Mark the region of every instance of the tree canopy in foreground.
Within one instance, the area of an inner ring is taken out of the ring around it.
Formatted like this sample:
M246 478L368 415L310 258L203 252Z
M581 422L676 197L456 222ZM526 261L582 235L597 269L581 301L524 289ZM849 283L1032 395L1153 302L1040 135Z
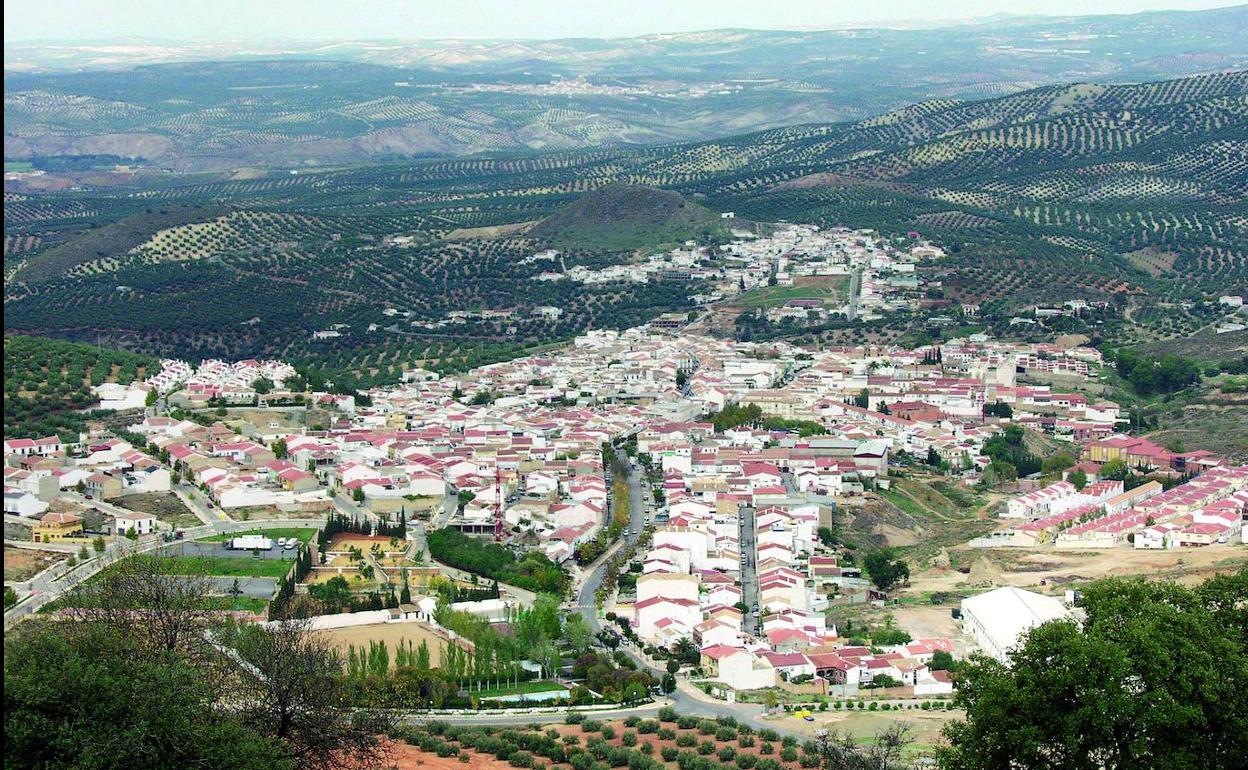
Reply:
M966 709L966 720L949 724L944 731L951 745L940 751L940 764L947 770L1022 769L1039 770L1227 770L1243 767L1248 753L1248 567L1234 574L1217 576L1192 589L1175 583L1114 579L1098 581L1085 590L1082 605L1087 617L1081 625L1071 621L1051 622L1034 629L1011 657L1012 666L981 658L969 662L960 673L956 704Z

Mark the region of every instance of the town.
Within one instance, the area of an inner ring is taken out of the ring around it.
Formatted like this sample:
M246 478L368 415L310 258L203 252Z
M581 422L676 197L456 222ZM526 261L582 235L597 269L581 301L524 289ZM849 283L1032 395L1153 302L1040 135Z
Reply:
M255 612L299 596L335 596L317 622L320 629L374 642L404 623L412 637L441 646L464 643L458 632L439 623L438 602L494 624L533 606L541 592L562 592L599 634L615 634L645 666L676 674L694 695L729 704L771 691L782 705L863 698L930 699L953 694L948 662L977 650L1004 661L1024 631L1044 620L1078 615L1075 592L1038 592L1008 585L963 597L935 636L894 628L850 628L853 608L888 608L905 582L847 558L845 523L879 505L911 506L906 477L923 468L947 497L984 499L969 549L1062 552L1242 548L1248 533L1248 471L1206 451L1172 451L1124 432L1129 415L1117 404L1094 396L1102 356L1092 348L998 341L981 334L911 350L886 345L809 349L784 343L739 342L667 328L661 321L648 327L584 333L562 349L446 376L414 368L398 384L353 395L308 391L294 367L279 361L164 361L159 372L130 386L98 385L99 405L129 419L78 437L5 440L6 555L41 556L50 568L14 581L6 623L39 609L123 551L226 559L234 551L306 557L307 565L261 560L242 588ZM1008 464L998 449L1021 448L1024 435L1041 437L1071 459L1046 473ZM487 543L502 546L511 567L486 570L477 556ZM128 500L169 499L182 515L132 510ZM553 680L538 700L571 696L568 687ZM221 592L241 591L233 571L214 579Z

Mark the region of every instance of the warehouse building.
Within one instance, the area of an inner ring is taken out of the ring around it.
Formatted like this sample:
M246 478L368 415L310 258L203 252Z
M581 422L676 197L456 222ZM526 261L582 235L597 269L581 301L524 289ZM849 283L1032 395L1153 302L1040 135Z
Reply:
M964 632L973 637L984 652L1004 663L1009 663L1009 650L1014 647L1025 633L1034 627L1049 621L1070 617L1070 610L1058 599L1012 587L1002 587L961 601L962 628Z

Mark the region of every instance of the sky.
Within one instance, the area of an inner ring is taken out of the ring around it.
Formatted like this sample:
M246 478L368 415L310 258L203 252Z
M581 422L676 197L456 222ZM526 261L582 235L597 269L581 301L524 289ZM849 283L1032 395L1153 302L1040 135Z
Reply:
M267 0L4 0L4 42L28 40L100 40L135 37L191 42L293 39L367 39L615 37L733 27L761 29L804 29L845 25L877 26L916 20L961 20L998 14L1041 15L1112 14L1164 9L1189 10L1236 5L1241 0L960 0L620 0Z

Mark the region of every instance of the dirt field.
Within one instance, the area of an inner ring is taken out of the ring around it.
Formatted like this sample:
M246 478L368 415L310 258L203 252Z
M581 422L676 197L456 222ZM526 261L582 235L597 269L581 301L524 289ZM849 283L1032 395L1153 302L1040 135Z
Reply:
M461 770L467 768L474 770L511 770L509 764L490 755L471 752L471 762L467 764L461 762L455 757L441 758L431 752L425 752L416 747L403 743L397 743L392 745L393 751L389 764L397 770Z
M384 551L390 547L391 538L383 536L373 536L351 533L338 533L331 538L325 550L330 551L344 551L354 546L365 552L369 551L375 543ZM398 546L400 551L406 547L401 541Z
M19 582L27 580L52 565L67 558L69 554L47 551L38 551L22 548L14 548L5 546L3 553L4 582Z
M971 564L970 575L948 568L933 568L912 576L910 587L901 595L922 595L928 592L947 591L953 592L1007 585L1030 588L1043 586L1054 590L1106 577L1144 576L1155 579L1167 579L1189 584L1198 583L1216 573L1234 570L1248 563L1248 546L1228 544L1177 550L1153 551L1122 547L1097 551L1061 551L1053 549L964 549L949 552L955 564Z
M406 644L409 640L414 650L423 640L428 645L431 665L437 667L441 662L442 648L447 642L423 623L413 622L404 623L383 623L319 631L315 633L331 641L345 657L349 645L353 645L357 648L367 648L371 642L384 642L390 647L392 661L394 649L401 643Z
M123 496L114 501L115 504L133 511L149 514L177 528L187 528L199 526L202 522L173 493L145 493Z

